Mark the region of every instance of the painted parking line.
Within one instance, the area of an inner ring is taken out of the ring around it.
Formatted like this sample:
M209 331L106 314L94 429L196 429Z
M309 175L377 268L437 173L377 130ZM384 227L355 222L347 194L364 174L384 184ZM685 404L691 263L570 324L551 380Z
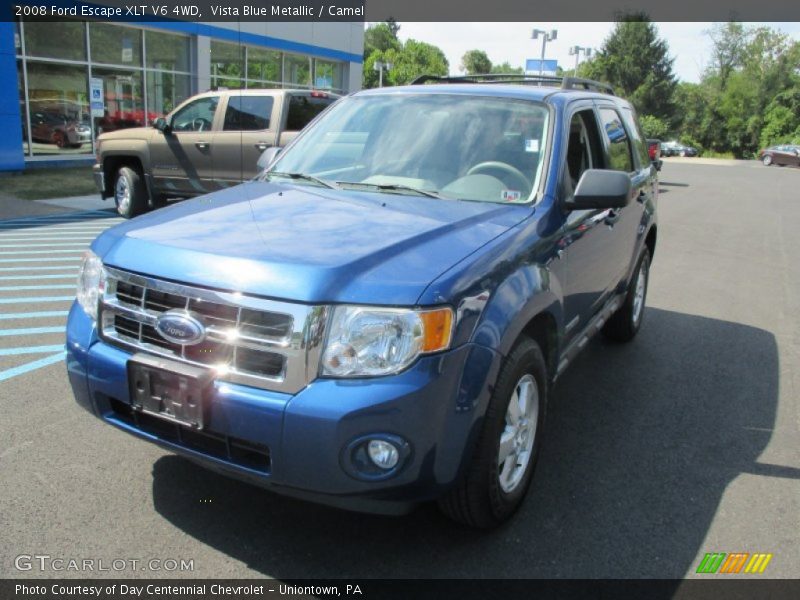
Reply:
M33 285L11 286L0 286L0 292L13 291L43 290L72 289L76 286L72 284L69 285L65 284L53 284L51 285Z
M69 296L60 296L38 297L1 298L0 299L0 304L21 304L19 303L33 304L41 302L63 302L75 300L74 294Z
M0 242L31 242L35 243L44 242L62 242L65 240L70 240L74 242L79 241L89 242L97 238L94 236L74 236L70 235L66 236L57 236L53 237L53 234L47 234L46 238L37 234L23 237L5 237L0 234Z
M62 262L66 261L71 262L77 262L81 260L82 256L77 256L73 257L60 257L38 258L22 258L18 259L10 258L0 258L0 263L11 263L34 262L53 262L57 261Z
M65 326L57 326L55 327L41 327L29 328L7 329L0 329L0 337L4 337L26 335L39 335L55 333L61 333L65 332Z
M76 275L75 273L66 273L62 274L29 275L0 276L0 281L39 280L75 279Z
M41 359L12 368L0 371L0 382L4 381L23 374L63 361L65 356L64 350L57 353Z
M80 253L81 249L58 249L54 250L22 250L8 251L6 250L0 251L0 255L7 256L23 255L56 254L71 254Z
M65 247L73 247L75 246L84 247L88 245L84 242L79 241L77 242L69 242L47 243L26 243L4 244L0 244L0 248L42 248Z
M64 270L78 271L79 266L67 265L53 265L51 266L37 266L15 267L0 267L0 272L20 272L41 271Z
M13 348L4 348L0 349L0 356L14 356L27 354L50 353L58 352L64 349L64 344L52 345L34 346Z
M0 320L9 320L24 319L43 318L64 317L69 314L69 311L37 311L39 312L15 313L4 313L0 314Z

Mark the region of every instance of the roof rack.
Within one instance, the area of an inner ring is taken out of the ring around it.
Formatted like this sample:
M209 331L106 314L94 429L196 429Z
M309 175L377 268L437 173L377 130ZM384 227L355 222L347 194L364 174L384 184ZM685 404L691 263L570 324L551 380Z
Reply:
M523 75L511 73L505 74L495 74L480 74L456 76L421 75L412 81L410 85L420 85L431 82L436 83L467 83L504 84L523 84L540 86L558 84L562 90L582 90L599 92L611 95L615 95L613 87L609 84L583 78L542 75Z

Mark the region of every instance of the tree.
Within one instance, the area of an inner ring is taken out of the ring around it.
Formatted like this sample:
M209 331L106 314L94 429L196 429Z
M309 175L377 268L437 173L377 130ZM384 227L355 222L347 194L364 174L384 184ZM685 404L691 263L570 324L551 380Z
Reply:
M706 32L712 41L712 62L709 68L718 75L720 88L724 88L731 72L742 65L744 61L745 50L748 40L749 33L744 28L741 23L736 22L716 23L711 29Z
M506 61L501 64L497 65L493 65L490 72L497 74L516 74L523 75L524 71L522 67L512 67L508 61Z
M374 50L365 61L363 69L364 88L378 87L378 73L373 69L376 61L392 64L392 68L384 72L383 83L386 86L407 84L417 77L424 74L439 75L447 75L449 71L449 64L443 51L436 46L415 40L410 39L396 48L390 48L386 51Z
M365 61L376 50L383 52L393 49L398 49L402 46L396 35L399 29L399 25L392 21L371 25L365 30L364 37L364 51L363 55Z
M659 118L649 115L642 115L640 118L640 124L643 132L646 138L664 139L667 135L669 130L668 124Z
M610 83L635 105L639 113L650 115L671 123L675 113L673 97L677 82L672 70L674 59L669 57L668 43L658 37L657 28L643 14L626 15L616 26L593 59L582 64L579 71L582 75Z
M466 52L463 56L461 62L461 70L466 71L466 73L471 75L476 74L481 74L490 73L492 69L492 64L486 53L481 50L474 49Z

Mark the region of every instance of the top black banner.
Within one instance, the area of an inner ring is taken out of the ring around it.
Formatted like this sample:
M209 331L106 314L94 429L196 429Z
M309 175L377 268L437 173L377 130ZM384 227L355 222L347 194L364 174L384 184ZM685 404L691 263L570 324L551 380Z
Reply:
M194 22L301 21L325 21L375 22L393 18L400 22L515 22L523 21L552 22L586 21L605 22L614 21L623 14L642 13L654 21L800 21L800 3L793 0L774 0L770 2L754 2L750 0L553 0L495 0L482 2L466 0L99 0L94 2L77 0L0 0L0 22L17 19L58 21L67 18L145 22L165 19Z

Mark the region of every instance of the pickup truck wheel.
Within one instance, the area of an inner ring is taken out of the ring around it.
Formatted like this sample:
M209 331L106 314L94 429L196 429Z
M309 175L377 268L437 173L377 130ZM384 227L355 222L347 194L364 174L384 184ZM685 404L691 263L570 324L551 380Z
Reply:
M147 194L144 182L140 174L136 171L128 167L121 167L117 172L114 184L114 198L118 213L126 218L132 218L147 211Z
M649 277L650 257L649 249L645 246L638 262L622 307L610 318L603 328L603 333L608 339L619 342L627 342L632 340L640 328L643 318Z
M440 510L450 518L477 528L493 528L508 520L520 506L530 485L538 456L548 392L545 361L537 342L524 337L514 348L506 359L488 406L479 440L471 463L459 483L439 501Z

